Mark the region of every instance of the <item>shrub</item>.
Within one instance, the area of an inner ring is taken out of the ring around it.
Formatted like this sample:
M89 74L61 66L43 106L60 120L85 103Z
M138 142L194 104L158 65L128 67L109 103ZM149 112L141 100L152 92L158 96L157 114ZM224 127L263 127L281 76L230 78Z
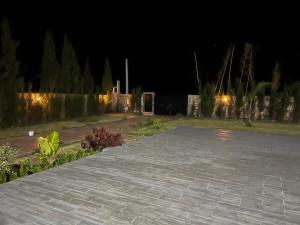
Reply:
M32 170L28 173L37 173L42 171L41 165L39 164L35 164L32 166Z
M59 156L58 154L54 163L56 167L56 165L61 165L67 162L68 162L68 158L66 154L59 154Z
M86 136L85 141L82 141L82 144L81 144L84 149L91 149L95 151L102 151L104 148L109 147L118 146L123 144L123 139L121 135L122 134L112 134L108 132L105 128L98 128L100 129L94 128L93 130L93 134L89 135Z
M0 172L0 184L7 182L6 181L6 177L4 172Z
M21 177L24 176L28 175L30 170L31 170L32 166L32 164L30 160L28 158L27 160L21 161L20 164L20 175Z
M79 159L83 158L85 155L85 151L84 151L80 149L76 154L76 158Z
M68 162L69 162L73 161L77 159L77 154L72 154L74 153L70 154L72 153L68 154Z
M0 173L5 175L6 177L6 181L9 181L11 176L16 172L13 171L12 164L15 159L16 151L14 148L12 148L9 144L5 144L1 146L0 147Z

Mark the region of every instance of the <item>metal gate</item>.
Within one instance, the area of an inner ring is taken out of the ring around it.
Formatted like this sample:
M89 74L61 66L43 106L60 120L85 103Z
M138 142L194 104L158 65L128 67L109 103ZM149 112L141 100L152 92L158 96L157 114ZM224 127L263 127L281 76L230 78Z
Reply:
M155 101L154 106L155 104L154 110L156 115L173 115L180 114L187 115L187 96L165 96L155 95Z

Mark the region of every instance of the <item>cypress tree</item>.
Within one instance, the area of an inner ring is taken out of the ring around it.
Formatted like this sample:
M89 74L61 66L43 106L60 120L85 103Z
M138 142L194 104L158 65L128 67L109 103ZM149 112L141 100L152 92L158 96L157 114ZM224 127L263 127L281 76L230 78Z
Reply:
M66 93L70 93L71 91L71 55L70 44L67 35L64 36L64 41L62 50L61 61L61 76L59 84L59 92Z
M60 89L59 87L60 92L71 93L76 93L80 92L81 80L81 71L76 54L76 52L68 38L66 34L64 37L64 42L62 51L61 62L61 76Z
M83 87L84 93L94 93L94 81L92 75L90 71L89 60L87 59L85 64L83 78Z
M81 69L78 63L78 59L76 53L76 52L72 44L70 43L71 58L70 60L71 66L70 70L71 69L70 73L71 75L71 92L74 93L79 93L81 88L80 89L81 84L82 80L81 82L82 77L81 73Z
M17 83L20 63L17 59L16 52L19 43L12 38L9 24L7 20L4 20L1 27L1 48L0 71L0 81L1 79L0 86L0 126L5 127L10 126L16 123L17 117Z
M41 70L40 79L40 90L43 92L54 92L54 91L56 87L56 83L59 76L59 64L57 60L57 58L55 46L52 34L49 30L47 30L45 35L44 44L44 48L42 58Z
M106 59L105 62L104 73L102 79L102 91L105 92L111 92L113 87L112 78L112 74L110 64L108 59Z

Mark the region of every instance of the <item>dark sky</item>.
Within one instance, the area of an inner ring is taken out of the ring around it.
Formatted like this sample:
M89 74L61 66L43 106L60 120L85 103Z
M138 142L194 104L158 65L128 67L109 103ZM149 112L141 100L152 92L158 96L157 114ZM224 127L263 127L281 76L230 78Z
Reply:
M1 19L5 17L9 19L14 38L20 40L18 55L22 63L22 71L26 77L32 78L38 74L41 60L43 38L46 29L50 29L53 33L60 54L64 32L68 35L74 45L82 67L86 56L90 57L93 75L98 83L103 72L103 65L105 57L109 57L111 63L114 81L120 78L123 91L124 89L124 58L129 58L129 77L130 87L141 85L144 91L154 91L161 94L170 95L182 95L195 93L195 69L193 51L197 51L200 74L203 80L214 80L217 72L221 66L222 59L230 43L236 43L236 53L233 66L234 68L232 76L239 76L238 71L239 59L245 40L253 43L256 50L255 65L256 63L255 75L257 80L270 80L272 68L277 60L281 63L282 73L282 82L291 82L300 79L298 69L300 61L300 19L294 11L278 5L274 8L258 6L246 6L225 8L221 5L211 6L197 6L186 9L178 5L174 7L170 5L137 5L125 6L118 3L114 6L98 5L78 5L72 8L68 5L55 5L46 2L36 6L1 7L0 14Z

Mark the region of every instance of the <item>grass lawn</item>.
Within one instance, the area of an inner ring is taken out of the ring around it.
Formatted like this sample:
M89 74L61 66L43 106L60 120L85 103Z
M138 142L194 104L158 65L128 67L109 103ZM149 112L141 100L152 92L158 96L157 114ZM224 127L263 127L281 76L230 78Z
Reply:
M225 129L241 131L245 131L258 132L280 134L292 135L296 135L300 136L300 124L272 122L262 121L253 122L251 127L246 127L242 120L222 120L218 119L200 118L189 118L185 117L177 120L172 123L176 126L188 126L198 128L208 128Z
M77 118L70 120L59 121L39 124L21 127L17 127L4 129L0 129L0 139L17 136L26 136L28 135L28 131L33 130L34 130L36 134L40 133L41 132L49 132L53 130L61 130L70 128L74 127L78 127L95 124L100 123L105 123L114 121L123 120L125 115L121 114L102 114L104 115L97 116L93 116ZM134 115L126 115L126 118L130 118L135 116Z

